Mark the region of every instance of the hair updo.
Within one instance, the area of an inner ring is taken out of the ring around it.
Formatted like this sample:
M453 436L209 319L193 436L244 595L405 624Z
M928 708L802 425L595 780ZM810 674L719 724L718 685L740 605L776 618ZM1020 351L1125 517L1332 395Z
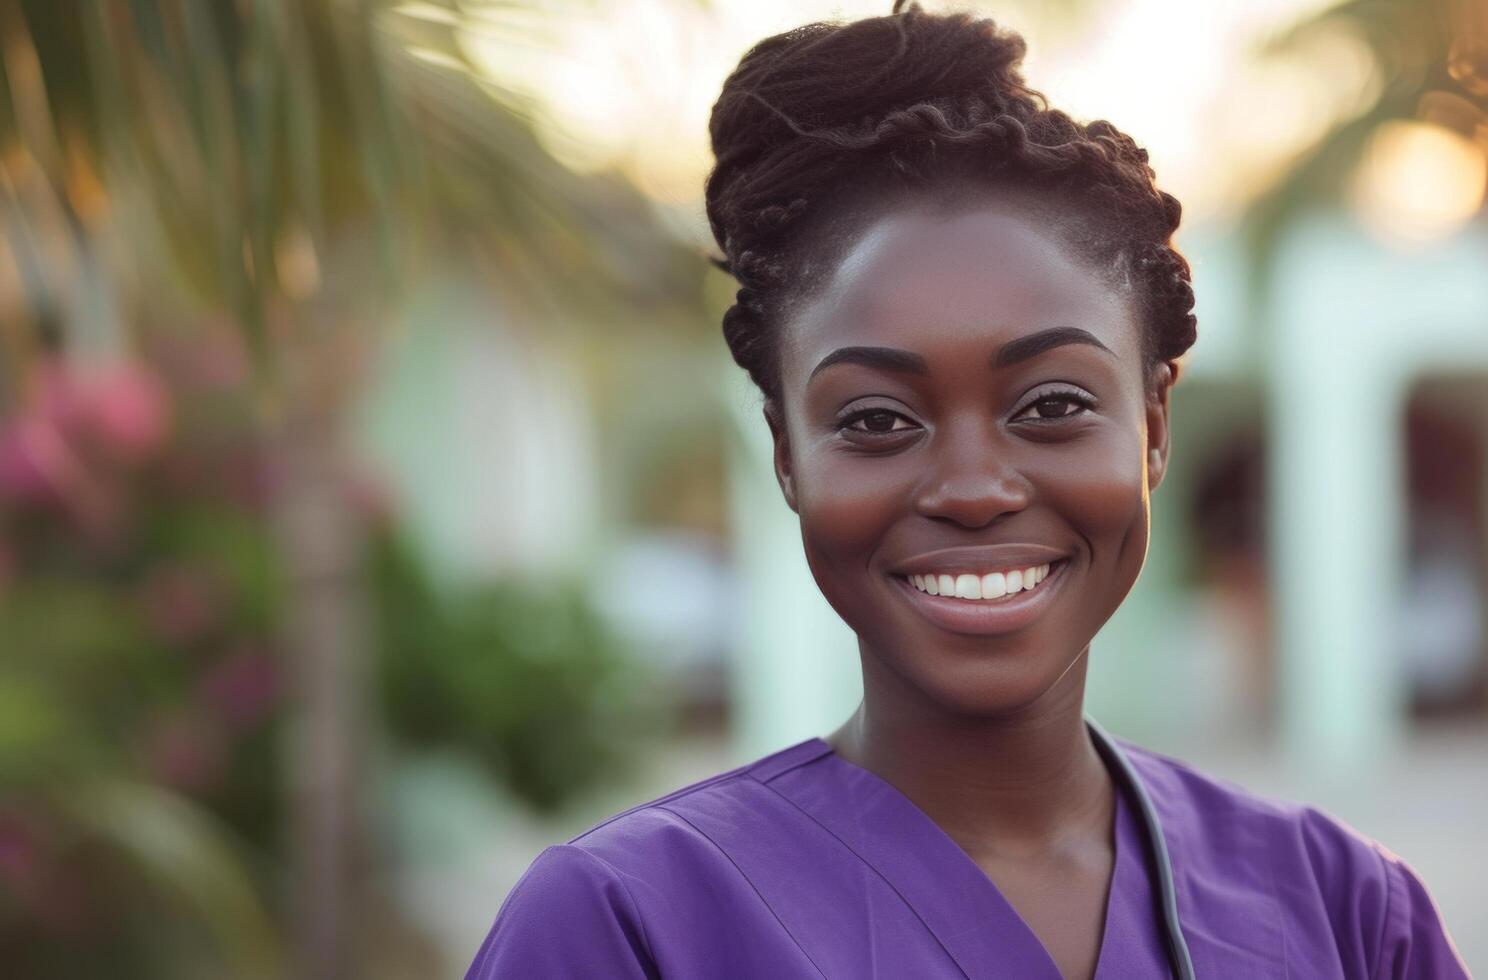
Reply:
M912 197L954 206L976 188L998 189L1053 224L1062 240L1120 288L1134 291L1145 381L1152 385L1158 365L1179 358L1197 339L1190 265L1170 244L1182 212L1177 198L1156 188L1147 152L1106 120L1078 124L1025 84L1019 68L1027 47L1022 36L967 13L927 14L916 3L897 0L891 14L847 23L815 22L760 41L742 57L712 109L709 128L715 162L705 184L707 216L723 257L711 259L741 286L721 325L731 353L771 403L781 405L778 328L791 307L819 285L854 232L893 201Z

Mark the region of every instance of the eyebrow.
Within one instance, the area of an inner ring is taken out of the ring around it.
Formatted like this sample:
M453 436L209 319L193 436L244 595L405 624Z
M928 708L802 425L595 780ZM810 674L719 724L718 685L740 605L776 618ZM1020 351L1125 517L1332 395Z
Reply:
M1114 352L1091 333L1078 327L1054 327L1007 342L990 358L990 367L1001 368L1025 361L1058 347L1074 344L1094 346L1114 356ZM827 367L841 363L853 363L897 373L924 375L929 373L928 363L919 354L896 348L861 346L847 346L832 351L817 364L808 377L808 382Z

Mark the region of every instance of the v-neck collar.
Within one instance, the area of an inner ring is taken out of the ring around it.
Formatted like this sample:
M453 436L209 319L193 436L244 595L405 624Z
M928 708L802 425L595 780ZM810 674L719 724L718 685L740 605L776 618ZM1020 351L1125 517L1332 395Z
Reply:
M1049 953L972 858L908 798L882 778L841 758L825 740L815 736L756 762L748 772L837 839L894 889L968 978L1010 977L1061 980ZM1279 891L1272 825L1239 804L1218 784L1138 745L1107 736L1124 754L1154 807L1172 870L1178 916L1197 976L1283 976L1287 974L1287 919ZM1157 898L1156 864L1136 800L1118 778L1118 845L1096 980L1119 976L1171 975ZM1127 833L1121 834L1121 807L1125 807Z
M761 780L793 801L879 873L901 895L969 978L992 978L988 964L997 964L995 976L1027 977L1031 980L1063 980L1048 949L975 860L920 808L884 778L841 757L823 738L815 737L801 744L811 752L807 761L833 767L835 780L802 778L795 765L777 773L757 773ZM1095 980L1112 980L1125 974L1114 950L1126 943L1151 941L1150 902L1138 904L1119 900L1130 892L1150 894L1138 823L1117 777L1113 871L1106 901Z

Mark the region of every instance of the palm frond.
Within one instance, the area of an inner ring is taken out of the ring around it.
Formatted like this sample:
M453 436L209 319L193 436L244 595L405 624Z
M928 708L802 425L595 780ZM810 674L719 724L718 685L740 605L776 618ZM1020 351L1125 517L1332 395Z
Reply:
M185 921L200 925L213 942L213 955L221 975L267 979L284 975L284 957L272 922L253 885L242 871L243 863L226 831L207 813L184 798L146 783L99 778L57 794L68 820L87 841L103 844L132 868L142 886L152 890Z

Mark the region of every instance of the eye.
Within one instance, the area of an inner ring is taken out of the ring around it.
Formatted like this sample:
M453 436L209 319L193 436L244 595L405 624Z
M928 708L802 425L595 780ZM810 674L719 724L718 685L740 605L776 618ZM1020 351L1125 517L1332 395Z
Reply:
M855 412L842 419L838 427L839 431L874 436L894 434L910 431L914 426L900 427L896 426L896 421L908 422L905 416L891 410L880 408L873 408ZM859 422L863 423L861 427L856 425Z
M1040 423L1055 422L1076 417L1094 407L1094 401L1074 391L1060 391L1047 393L1030 403L1022 414L1033 409L1038 415L1028 420ZM1056 406L1050 414L1044 414L1043 406ZM1075 405L1074 411L1062 410L1064 406Z

